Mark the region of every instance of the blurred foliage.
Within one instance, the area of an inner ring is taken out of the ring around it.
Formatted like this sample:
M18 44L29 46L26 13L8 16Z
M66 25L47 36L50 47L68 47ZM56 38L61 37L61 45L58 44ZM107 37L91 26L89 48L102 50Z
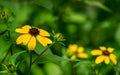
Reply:
M16 45L16 39L18 36L18 34L14 32L16 28L19 27L26 25L36 26L43 29L47 30L52 36L52 30L56 33L62 33L62 39L64 35L65 41L63 41L64 45L62 45L58 43L56 43L42 56L40 58L32 67L32 75L94 75L98 73L99 70L99 75L120 75L120 65L119 61L120 57L120 21L119 16L120 18L120 0L0 0L0 75L26 75L28 70L29 58L29 53L27 50L26 46L20 45ZM114 52L118 59L118 64L114 65L111 63L108 65L103 64L95 65L93 59L95 58L90 56L90 51L99 47L100 46L104 46L116 48ZM85 52L89 54L89 59L87 60L80 59L78 60L72 61L67 57L66 52L67 49L69 44L77 44L81 46L85 47ZM39 54L45 49L41 44L37 43L37 47L33 53L33 58L35 58L35 56ZM8 72L11 68L9 70L8 66L10 65L10 67L12 63L12 69L14 69L16 73ZM49 37L53 40L55 38L51 37ZM100 70L98 68L102 67Z

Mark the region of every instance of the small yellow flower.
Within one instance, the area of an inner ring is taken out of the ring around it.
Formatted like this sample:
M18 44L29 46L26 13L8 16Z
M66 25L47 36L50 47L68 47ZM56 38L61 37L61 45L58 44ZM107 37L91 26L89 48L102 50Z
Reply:
M99 51L99 49L98 49L91 51L91 54L95 56L95 55L99 55L98 56L95 61L96 64L98 64L104 61L106 64L109 64L111 59L113 63L116 64L117 64L116 56L113 54L112 53L114 49L110 47L107 48L103 46L101 46Z
M26 25L21 28L17 28L15 31L19 33L22 33L22 35L21 35L17 38L16 43L19 44L23 43L25 45L29 44L28 45L28 50L34 50L36 46L36 38L43 46L47 46L47 44L51 44L53 42L51 40L46 37L49 37L51 35L46 31L42 29L40 29L36 27L32 27L28 25Z
M67 53L70 57L71 55L71 60L73 60L77 58L88 58L88 56L85 52L84 54L84 48L83 47L79 47L75 44L71 45L70 44L67 50Z

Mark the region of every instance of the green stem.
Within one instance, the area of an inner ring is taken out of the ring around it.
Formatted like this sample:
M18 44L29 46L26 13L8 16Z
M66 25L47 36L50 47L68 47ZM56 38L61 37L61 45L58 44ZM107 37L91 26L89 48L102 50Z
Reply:
M33 65L45 52L54 44L52 44L50 45L38 55L32 63Z
M77 75L76 68L74 64L75 64L74 61L70 61L71 65L71 71L72 69L71 73L72 71L72 75Z
M32 51L30 51L30 59L29 70L29 74L27 75L31 75L31 71L32 63Z
M10 49L9 47L11 56L13 55L13 49L12 51L13 44L11 44Z
M12 46L10 47L10 51L11 57L13 55Z

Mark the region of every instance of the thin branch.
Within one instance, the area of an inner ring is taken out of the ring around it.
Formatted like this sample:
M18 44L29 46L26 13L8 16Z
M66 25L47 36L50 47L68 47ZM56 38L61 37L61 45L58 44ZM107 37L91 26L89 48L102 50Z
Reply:
M46 49L41 52L42 53L38 55L32 63L33 65L45 52L54 44L50 44L52 45L49 45Z

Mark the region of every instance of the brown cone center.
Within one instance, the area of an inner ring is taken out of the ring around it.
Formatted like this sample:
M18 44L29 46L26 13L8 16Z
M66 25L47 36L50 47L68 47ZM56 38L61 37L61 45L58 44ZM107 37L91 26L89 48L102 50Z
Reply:
M39 30L36 28L31 28L29 31L29 32L32 36L36 36L39 35Z
M103 50L103 55L109 56L110 54L106 49L104 52Z

